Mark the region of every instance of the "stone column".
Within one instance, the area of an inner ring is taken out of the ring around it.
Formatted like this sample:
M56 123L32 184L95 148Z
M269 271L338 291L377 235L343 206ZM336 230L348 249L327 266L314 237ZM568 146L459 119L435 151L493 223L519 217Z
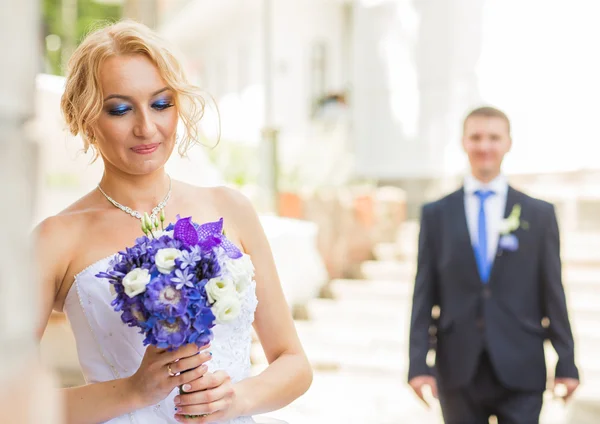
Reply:
M353 134L356 150L358 175L385 181L429 179L455 174L461 170L464 157L460 150L461 122L467 109L481 101L477 86L476 67L479 59L483 18L483 3L479 0L412 0L384 0L376 2L360 2L354 7L353 68ZM416 191L425 191L419 184Z
M56 424L60 422L57 391L53 390L54 380L39 362L36 334L37 317L40 287L34 277L30 241L30 231L36 163L35 144L26 136L25 125L33 113L34 80L40 64L39 39L40 15L37 0L0 0L0 10L10 12L0 14L0 52L3 65L0 71L0 164L0 194L3 226L0 241L0 405L1 422L26 424L43 423Z

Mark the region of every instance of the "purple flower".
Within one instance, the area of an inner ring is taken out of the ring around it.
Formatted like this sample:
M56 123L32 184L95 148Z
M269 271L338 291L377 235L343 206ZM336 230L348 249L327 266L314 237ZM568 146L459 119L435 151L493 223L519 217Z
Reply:
M198 234L193 224L192 225L191 217L189 217L178 220L174 227L174 238L181 241L186 246L194 246L198 244Z
M143 330L149 318L149 316L142 303L136 302L129 305L125 308L121 317L122 321L129 326L132 327L136 326L141 328Z
M157 314L166 317L177 317L185 314L189 300L187 296L170 281L168 276L159 276L151 281L146 288L144 305L150 314Z
M177 269L175 271L175 277L170 278L171 282L176 283L176 289L181 290L184 286L192 288L194 287L193 281L194 275L189 273L189 268L183 270Z
M215 277L219 276L221 272L221 268L218 261L215 252L212 250L202 253L200 261L196 264L195 272L196 278L200 281L207 281Z
M204 249L208 250L218 246L222 247L225 251L227 255L233 259L237 259L243 255L236 246L227 239L223 233L223 218L220 218L218 221L206 223L197 227L197 230L199 238L198 244Z
M515 234L508 234L507 235L503 235L500 237L499 244L500 249L512 252L518 250L519 246L519 241Z
M187 343L187 338L190 327L190 320L184 316L183 317L173 318L168 318L164 320L157 320L154 324L152 330L153 337L156 342L156 346L160 348L167 348L173 350Z
M182 270L188 267L194 268L199 260L201 259L200 250L199 246L192 246L189 251L183 250L180 258L176 259L176 262Z

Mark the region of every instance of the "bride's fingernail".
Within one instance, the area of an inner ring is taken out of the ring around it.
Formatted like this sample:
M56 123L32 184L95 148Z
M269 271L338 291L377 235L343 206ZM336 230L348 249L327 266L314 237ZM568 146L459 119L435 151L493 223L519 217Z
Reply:
M191 385L189 384L184 384L182 388L183 388L184 391L188 391L191 390Z

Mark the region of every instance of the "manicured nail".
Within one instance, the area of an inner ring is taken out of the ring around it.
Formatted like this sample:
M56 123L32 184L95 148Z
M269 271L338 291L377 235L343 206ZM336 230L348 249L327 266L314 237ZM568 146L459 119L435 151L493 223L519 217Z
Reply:
M212 352L208 352L211 357L213 356L213 353Z
M181 397L177 396L174 398L174 402L177 406L179 404L181 399L179 398Z
M188 391L191 390L191 385L189 384L184 384L182 388L183 388L184 391Z

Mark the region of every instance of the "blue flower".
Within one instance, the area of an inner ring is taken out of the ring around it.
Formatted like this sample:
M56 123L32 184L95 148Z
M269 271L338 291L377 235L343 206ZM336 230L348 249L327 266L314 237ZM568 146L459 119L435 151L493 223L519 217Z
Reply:
M500 249L512 252L518 250L519 246L519 241L515 234L507 234L501 236L499 241L499 245Z
M216 256L215 252L212 250L210 250L202 253L200 261L197 263L195 271L197 279L201 281L204 280L208 281L209 280L220 275L221 271L221 268Z
M188 266L192 268L196 266L197 262L201 260L200 249L198 246L192 246L189 251L186 250L182 251L182 254L180 258L176 259L176 262L182 270L187 268Z
M170 278L171 282L176 283L176 289L181 290L185 286L192 288L194 287L193 281L194 275L188 272L189 268L183 270L177 269L175 271L175 277Z

